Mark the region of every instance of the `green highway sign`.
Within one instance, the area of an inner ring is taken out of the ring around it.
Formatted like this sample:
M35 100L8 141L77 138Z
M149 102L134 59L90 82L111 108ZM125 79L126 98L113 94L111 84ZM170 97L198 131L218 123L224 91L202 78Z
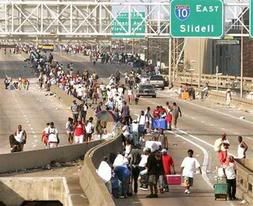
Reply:
M113 35L111 36L114 38L144 38L145 31L146 27L145 14L145 12L130 12L132 13L125 12L121 12L113 22L111 27ZM129 16L130 13L130 18Z
M202 38L200 37L207 38L221 38L223 35L223 27L224 15L223 0L172 0L170 7L170 32L172 37L177 38L193 37Z

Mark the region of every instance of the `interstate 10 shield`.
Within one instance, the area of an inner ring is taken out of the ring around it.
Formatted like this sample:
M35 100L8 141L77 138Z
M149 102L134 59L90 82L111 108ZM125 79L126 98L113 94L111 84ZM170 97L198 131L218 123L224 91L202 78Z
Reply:
M182 21L187 20L190 15L190 7L187 5L177 5L175 8L175 14L178 19Z

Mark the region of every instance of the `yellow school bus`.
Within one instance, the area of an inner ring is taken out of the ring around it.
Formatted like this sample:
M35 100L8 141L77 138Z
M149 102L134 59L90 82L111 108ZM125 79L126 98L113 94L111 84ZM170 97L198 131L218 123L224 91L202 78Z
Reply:
M49 51L53 51L54 49L54 45L52 44L39 44L37 48L42 50Z

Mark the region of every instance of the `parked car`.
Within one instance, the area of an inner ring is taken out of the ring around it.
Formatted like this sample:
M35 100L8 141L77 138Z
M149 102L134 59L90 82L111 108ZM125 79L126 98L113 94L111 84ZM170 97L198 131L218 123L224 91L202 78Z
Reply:
M140 84L137 89L136 94L137 97L144 96L153 96L151 97L156 98L156 92L154 86L150 84Z
M150 77L150 81L149 81L151 85L152 85L156 88L161 88L163 91L166 85L165 84L165 78L164 80L163 76L159 75L155 75Z

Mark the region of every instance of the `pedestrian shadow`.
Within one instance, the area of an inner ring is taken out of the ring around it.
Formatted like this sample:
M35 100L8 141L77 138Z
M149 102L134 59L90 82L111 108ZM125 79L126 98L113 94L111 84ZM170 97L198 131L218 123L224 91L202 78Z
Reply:
M114 199L115 204L118 206L142 206L142 203L140 201L141 198L139 196L138 194L138 196L134 196L123 199Z

